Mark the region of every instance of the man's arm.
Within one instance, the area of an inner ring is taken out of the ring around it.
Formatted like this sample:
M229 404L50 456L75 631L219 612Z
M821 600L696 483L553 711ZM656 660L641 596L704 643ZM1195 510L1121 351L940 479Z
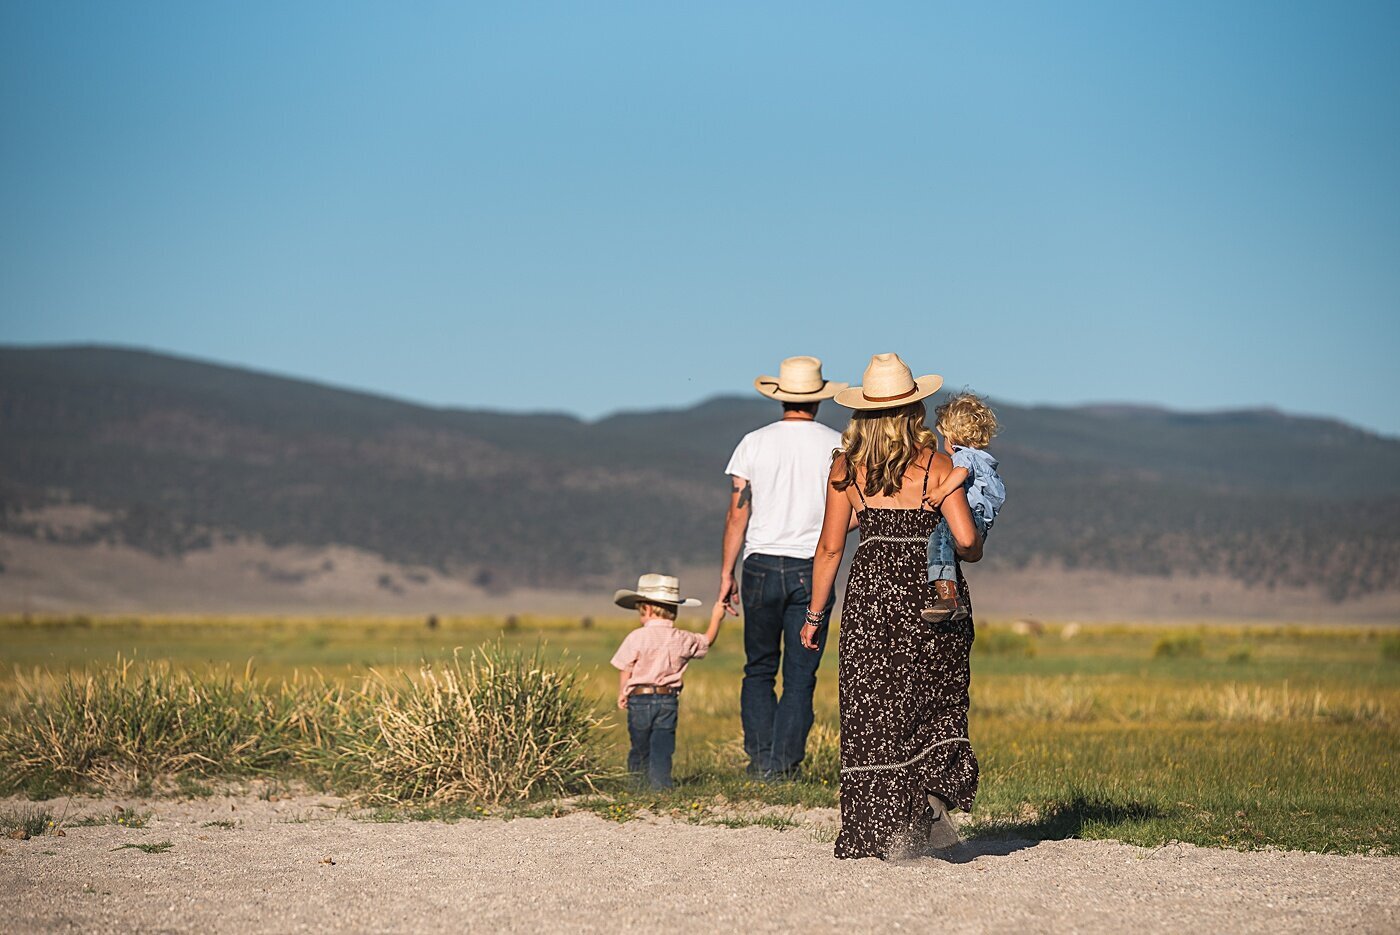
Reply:
M726 605L730 613L737 615L739 611L737 585L735 579L735 569L744 541L751 514L752 489L750 481L746 478L731 476L731 493L723 537L721 580L717 601Z
M926 502L935 507L939 506L946 497L954 491L962 487L969 473L967 469L962 467L954 467L950 472L944 482L926 496Z

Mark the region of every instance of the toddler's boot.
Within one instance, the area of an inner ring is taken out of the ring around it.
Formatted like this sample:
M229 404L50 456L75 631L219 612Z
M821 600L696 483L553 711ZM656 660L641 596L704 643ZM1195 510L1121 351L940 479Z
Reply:
M922 610L921 619L925 622L936 623L952 619L961 619L967 615L959 599L956 582L940 579L933 582L936 599L931 606Z

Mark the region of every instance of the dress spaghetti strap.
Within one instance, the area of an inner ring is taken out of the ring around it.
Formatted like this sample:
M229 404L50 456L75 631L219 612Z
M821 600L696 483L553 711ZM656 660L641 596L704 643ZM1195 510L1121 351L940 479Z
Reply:
M919 509L924 510L927 499L927 486L932 463L936 455L935 451L931 448L928 461L925 467Z

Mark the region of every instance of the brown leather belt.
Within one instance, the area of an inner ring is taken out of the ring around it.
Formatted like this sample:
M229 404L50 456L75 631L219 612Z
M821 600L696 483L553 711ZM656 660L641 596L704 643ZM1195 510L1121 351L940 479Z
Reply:
M679 695L682 690L678 687L647 685L638 685L629 689L629 695Z

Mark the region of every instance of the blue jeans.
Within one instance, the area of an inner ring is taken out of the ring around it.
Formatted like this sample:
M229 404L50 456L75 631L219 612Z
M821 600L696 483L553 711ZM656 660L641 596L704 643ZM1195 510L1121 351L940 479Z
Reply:
M928 581L931 585L936 580L956 581L956 558L955 545L946 520L941 519L929 539L927 550ZM971 515L980 539L985 539L989 528L982 516L974 510Z
M811 596L812 560L753 553L743 563L742 595L746 662L741 692L741 717L750 773L793 773L804 758L807 739L813 722L813 698L817 674L829 627L823 626L817 633L818 650L808 650L800 644L800 633ZM783 685L781 699L777 696L774 684L781 664ZM834 591L825 608L829 612L834 601Z
M628 757L628 770L645 779L652 788L668 788L673 786L672 765L675 743L679 699L679 695L633 695L628 697L627 716L631 747Z

